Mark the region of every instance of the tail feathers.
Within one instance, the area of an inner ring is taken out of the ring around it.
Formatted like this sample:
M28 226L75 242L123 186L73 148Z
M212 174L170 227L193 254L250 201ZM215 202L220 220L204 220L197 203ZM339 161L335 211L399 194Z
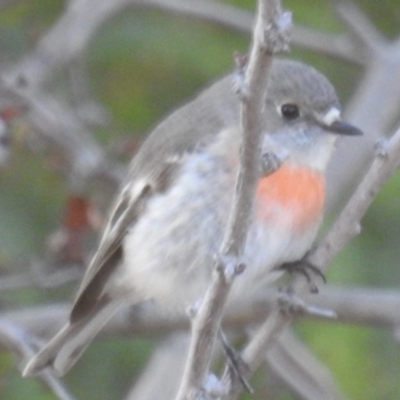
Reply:
M104 326L120 304L119 302L110 302L94 312L93 314L83 320L65 325L53 339L37 354L30 360L24 369L23 374L24 377L35 375L43 369L50 366L58 376L63 376L76 362L94 338Z

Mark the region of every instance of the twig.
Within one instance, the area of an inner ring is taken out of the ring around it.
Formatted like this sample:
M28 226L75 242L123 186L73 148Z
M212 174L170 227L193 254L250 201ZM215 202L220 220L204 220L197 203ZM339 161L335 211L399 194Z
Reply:
M400 317L398 311L400 307L400 292L393 290L385 290L361 288L331 287L321 288L319 295L307 294L302 297L307 305L333 311L336 315L336 319L328 318L322 313L317 314L303 313L303 317L322 319L329 321L357 324L377 328L395 329L400 326ZM178 315L167 315L156 313L152 310L140 309L138 313L128 309L116 314L105 327L100 336L104 338L119 337L131 337L137 335L157 335L161 332L169 333L173 331L189 329L189 325L186 317ZM24 310L1 313L0 318L19 325L36 336L48 338L56 333L67 319L71 307L69 303L62 303L28 308ZM242 330L243 326L263 321L266 314L272 311L278 300L278 296L275 291L264 291L259 295L248 302L243 301L228 308L224 314L223 326L228 328Z
M294 390L299 394L302 399L311 400L343 400L345 399L339 392L331 373L325 365L313 355L308 346L298 339L294 333L286 329L266 355L266 360L271 368Z
M84 50L97 29L106 21L119 12L129 7L136 6L156 8L204 19L222 25L247 33L251 32L252 22L252 14L231 5L206 0L193 2L178 0L115 0L111 2L107 0L75 0L69 2L65 11L56 23L40 41L35 50L11 68L7 75L9 80L17 83L22 80L29 86L36 87L49 80L56 71L78 57ZM293 39L294 44L320 52L358 64L363 57L359 46L354 46L349 38L343 36L325 35L303 27L297 27Z
M312 304L329 309L334 310L337 315L337 321L344 323L358 324L378 328L394 330L400 328L400 317L399 313L400 305L400 293L397 289L391 290L382 290L371 288L353 288L349 289L344 287L326 287L321 290L318 296L312 295L303 296L308 304Z
M36 351L32 345L28 335L21 327L4 319L0 319L0 343L5 346L11 349L23 359L26 360L32 357ZM45 371L38 376L38 379L44 383L60 400L74 400L74 398L63 385L60 380L48 371Z
M179 0L136 0L136 3L142 5L174 12L181 14L198 18L246 33L251 33L253 20L253 15L249 12L228 4L220 2L205 0L190 2ZM365 59L364 49L356 45L352 39L347 35L338 35L316 31L302 26L294 26L293 33L292 44L336 58L344 60L353 64L362 64Z
M120 182L119 171L112 167L106 159L102 149L92 136L83 123L76 117L75 113L55 98L45 94L37 90L30 90L30 88L15 86L5 78L3 84L15 93L19 98L27 107L27 117L31 124L38 130L49 145L56 146L64 155L67 168L63 169L72 189L79 191L86 185L86 179L95 177L101 175L105 176L114 184Z
M82 276L81 271L71 268L64 270L63 269L46 275L43 273L40 275L36 275L29 273L23 273L4 276L1 276L0 283L0 292L14 290L18 290L36 287L57 287L76 280Z
M187 349L189 342L188 334L184 334L178 334L174 335L158 345L140 376L130 391L125 400L168 400L173 399L176 394L187 355Z
M107 0L74 0L68 2L66 9L53 27L43 36L37 45L35 50L22 59L18 64L13 66L7 74L7 80L17 86L19 82L24 82L25 85L32 88L39 87L51 77L60 67L77 58L85 49L89 41L102 23L111 18L115 14L133 0L115 0L111 2Z
M338 14L349 30L371 53L379 50L385 41L384 37L380 33L375 27L368 17L351 1L345 1L342 0L335 2L335 8Z
M242 141L240 159L240 165L236 185L236 189L233 205L219 256L216 263L211 285L206 294L201 307L193 321L192 328L192 336L187 363L177 399L195 399L204 397L203 385L205 381L213 347L220 324L223 309L230 288L240 264L240 257L243 251L248 228L251 222L251 210L253 209L254 195L259 174L261 149L261 124L262 102L273 54L286 49L288 42L288 31L291 25L290 18L287 13L282 13L279 1L266 1L259 1L259 6L254 33L253 44L241 94L242 103L241 112Z

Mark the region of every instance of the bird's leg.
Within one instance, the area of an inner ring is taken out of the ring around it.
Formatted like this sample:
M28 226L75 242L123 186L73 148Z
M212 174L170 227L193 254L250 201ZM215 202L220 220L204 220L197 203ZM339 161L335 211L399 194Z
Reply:
M266 152L262 154L261 159L261 177L265 177L271 174L277 170L279 169L282 164L283 161L281 157L273 152Z
M283 270L291 274L300 274L304 276L307 280L310 285L310 291L313 293L318 293L318 288L313 279L312 275L320 277L323 282L326 283L326 278L319 268L314 265L307 260L308 252L302 259L292 262L284 263L277 267L278 270Z
M245 375L246 371L248 368L246 364L242 359L239 353L229 343L221 327L218 333L221 341L226 358L228 367L230 373L236 375L243 386L249 393L254 393L254 392Z

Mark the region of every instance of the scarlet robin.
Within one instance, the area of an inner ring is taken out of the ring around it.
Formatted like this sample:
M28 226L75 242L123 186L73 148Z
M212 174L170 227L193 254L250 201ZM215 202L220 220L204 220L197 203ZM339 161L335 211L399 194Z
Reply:
M231 89L232 77L226 77L213 85L194 100L175 112L155 128L132 161L129 175L117 199L97 251L84 277L74 303L68 323L27 365L23 375L29 375L51 365L60 375L67 371L117 308L124 303L133 304L152 299L160 307L180 312L203 296L210 280L213 256L219 251L231 205L239 157L240 136L239 121L239 101ZM334 89L327 79L314 69L299 62L275 59L270 72L263 110L263 154L283 154L283 164L275 173L260 177L253 216L243 257L247 267L246 271L236 279L230 298L239 298L276 279L275 268L280 264L295 261L303 257L314 241L322 219L325 193L325 171L334 147L337 135L359 135L358 129L340 119L339 103Z

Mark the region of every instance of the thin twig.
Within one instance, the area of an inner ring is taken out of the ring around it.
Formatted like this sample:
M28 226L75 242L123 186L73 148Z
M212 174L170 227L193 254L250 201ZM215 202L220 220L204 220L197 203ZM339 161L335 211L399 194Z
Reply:
M226 3L206 0L190 2L179 0L134 0L139 5L146 6L160 9L204 20L241 32L248 33L252 32L253 15L248 11L239 8ZM336 35L332 33L327 33L314 30L301 26L295 26L293 29L293 38L290 40L293 45L314 51L358 65L362 64L365 60L365 52L363 47L357 46L349 35Z
M332 374L324 363L315 357L309 347L292 332L288 328L279 338L274 345L266 355L266 360L271 368L303 399L308 400L345 400L345 398L339 391Z
M0 343L14 351L21 359L26 360L32 358L37 349L33 347L29 336L26 331L23 330L22 327L5 319L0 319ZM37 378L44 383L60 400L74 400L74 397L71 395L58 378L48 371L43 371Z
M375 27L371 20L351 1L345 1L342 0L335 2L335 8L339 16L353 35L357 39L372 53L377 52L385 41L384 37L380 33Z
M333 287L329 286L321 289L319 295L307 294L301 297L310 306L333 311L337 315L336 319L328 318L322 313L318 314L302 313L304 317L322 319L329 321L356 324L377 328L394 329L400 327L400 317L398 311L400 307L400 293L395 290L382 290L370 288L361 288ZM186 317L179 315L166 315L141 308L138 313L128 309L116 314L105 327L100 336L101 338L124 337L157 335L161 332L169 333L170 332L189 329L189 325ZM0 314L0 319L9 321L22 327L37 337L49 338L55 334L67 320L71 305L66 303L27 308L19 311L5 312ZM242 301L229 307L224 314L223 327L235 330L251 324L261 322L265 319L265 315L272 311L278 300L278 294L272 291L264 291L250 301Z

